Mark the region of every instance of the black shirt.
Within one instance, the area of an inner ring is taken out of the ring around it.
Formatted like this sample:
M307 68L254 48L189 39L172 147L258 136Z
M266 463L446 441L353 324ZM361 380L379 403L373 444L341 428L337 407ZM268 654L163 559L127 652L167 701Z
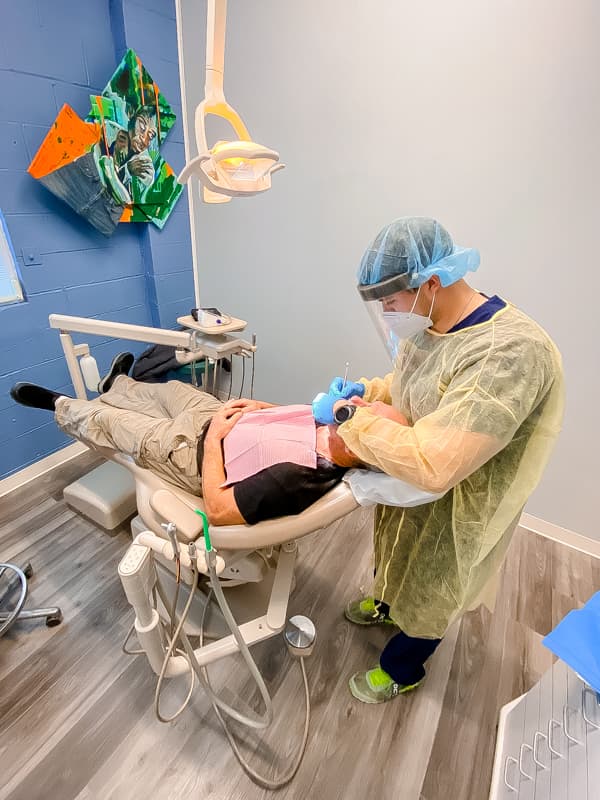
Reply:
M272 518L298 514L307 508L336 485L341 479L346 470L318 456L316 469L287 462L269 467L233 485L234 498L244 520L250 525Z
M485 303L480 306L463 320L448 331L448 333L453 333L458 331L487 321L493 317L498 311L507 306L506 302L496 295L487 299Z
M255 524L268 519L300 513L335 486L341 479L347 469L337 466L318 455L316 468L307 467L288 462L269 467L233 485L234 498L240 513L247 524ZM203 429L198 439L197 452L198 471L201 476L204 451L204 441L210 424L210 420Z

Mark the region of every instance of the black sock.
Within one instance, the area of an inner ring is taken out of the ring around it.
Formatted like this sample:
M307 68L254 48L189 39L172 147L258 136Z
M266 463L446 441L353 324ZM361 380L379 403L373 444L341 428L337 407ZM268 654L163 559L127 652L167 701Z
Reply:
M11 397L18 403L25 406L48 410L54 412L56 399L62 395L49 389L31 383L23 382L19 382L12 387L10 391Z
M127 375L133 364L135 359L134 355L128 352L124 352L116 355L113 359L109 371L100 381L97 388L100 394L104 393L110 390L116 378L120 375Z

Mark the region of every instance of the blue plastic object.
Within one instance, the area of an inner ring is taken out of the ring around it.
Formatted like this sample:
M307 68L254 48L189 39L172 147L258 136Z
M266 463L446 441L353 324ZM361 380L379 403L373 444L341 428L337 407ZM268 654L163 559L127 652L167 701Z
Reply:
M597 592L583 608L569 612L553 631L542 640L543 644L568 665L590 686L597 692L600 692L600 592Z
M446 287L461 279L469 271L474 271L480 266L480 252L473 248L465 248L456 246L447 230L436 220L426 217L405 217L394 221L380 231L364 254L358 272L358 285L363 286L373 286L394 276L407 275L407 288L417 288L436 274L439 278L442 286Z
M329 389L329 394L336 396L339 399L349 399L354 396L363 397L365 392L365 384L358 382L346 381L341 377L335 377L331 383Z
M312 412L316 422L322 424L334 424L333 410L334 404L343 398L338 395L319 393L314 399L312 403Z

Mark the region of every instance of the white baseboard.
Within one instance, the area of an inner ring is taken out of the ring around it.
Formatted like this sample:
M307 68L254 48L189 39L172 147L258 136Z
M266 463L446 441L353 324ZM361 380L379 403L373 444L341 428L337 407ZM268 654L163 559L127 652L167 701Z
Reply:
M520 527L549 539L560 543L596 558L600 558L600 541L595 540L541 519L527 513L521 515Z
M44 458L8 477L0 481L0 497L1 497L40 477L50 471L67 463L71 460L85 452L89 451L89 448L81 442L76 442Z

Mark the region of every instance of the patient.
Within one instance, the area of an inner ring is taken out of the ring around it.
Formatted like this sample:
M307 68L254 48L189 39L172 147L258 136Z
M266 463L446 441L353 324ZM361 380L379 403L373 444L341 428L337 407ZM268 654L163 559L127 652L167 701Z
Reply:
M99 384L100 396L93 400L74 399L33 384L19 382L11 390L11 397L20 404L52 411L61 430L93 447L105 447L130 455L136 463L178 487L202 497L208 518L213 525L252 524L271 518L300 513L339 482L347 468L358 466L360 462L346 447L333 426L319 426L313 433L313 466L281 461L227 486L223 449L224 440L242 416L277 407L268 403L244 399L222 402L213 396L176 380L163 384L138 383L126 375L134 358L129 354L121 354L115 358L109 374ZM260 423L264 426L267 415L262 413Z

